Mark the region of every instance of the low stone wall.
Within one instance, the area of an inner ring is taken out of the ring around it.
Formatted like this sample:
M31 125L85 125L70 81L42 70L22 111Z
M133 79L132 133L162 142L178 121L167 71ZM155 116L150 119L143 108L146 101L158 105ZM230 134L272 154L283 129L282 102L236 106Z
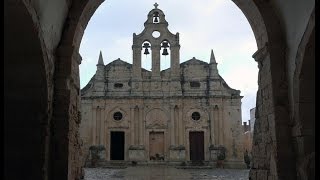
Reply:
M105 159L106 150L105 147L102 145L98 145L94 146L90 146L89 151L89 158L88 158L86 163L85 166L88 167L94 167L98 166L98 162L106 160Z
M184 146L170 146L169 153L169 157L170 161L174 161L172 162L176 161L180 162L185 161L185 159L186 151Z
M145 161L145 150L144 146L130 146L129 149L129 160L134 161Z

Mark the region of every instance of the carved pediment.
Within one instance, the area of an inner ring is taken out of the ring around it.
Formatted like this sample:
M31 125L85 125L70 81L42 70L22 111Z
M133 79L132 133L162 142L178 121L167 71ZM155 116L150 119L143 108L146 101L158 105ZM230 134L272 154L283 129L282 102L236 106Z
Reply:
M151 124L146 126L147 129L167 129L167 125L159 124L155 123L157 124Z
M151 129L166 129L167 127L167 123L168 119L165 113L160 109L153 109L147 113L146 118L146 128Z

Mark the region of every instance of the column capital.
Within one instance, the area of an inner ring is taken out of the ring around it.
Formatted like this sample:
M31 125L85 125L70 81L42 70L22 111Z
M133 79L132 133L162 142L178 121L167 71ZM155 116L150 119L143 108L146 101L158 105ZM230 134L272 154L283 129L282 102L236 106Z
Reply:
M210 106L215 110L218 110L219 108L219 106L215 104L215 105Z
M263 62L266 57L268 54L269 53L268 48L268 43L266 43L264 47L257 50L252 56L258 64L259 70L260 68L261 67L262 67Z
M177 107L178 109L179 107L179 105L175 104L171 104L169 105L170 109L173 109Z

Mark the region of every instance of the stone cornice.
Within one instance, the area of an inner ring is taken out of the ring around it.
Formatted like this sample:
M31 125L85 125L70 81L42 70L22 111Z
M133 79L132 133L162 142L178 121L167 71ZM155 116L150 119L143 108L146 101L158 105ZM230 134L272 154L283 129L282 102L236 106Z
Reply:
M111 96L105 97L107 96L96 96L86 97L82 97L80 98L84 100L93 99L170 99L174 98L179 99L185 98L194 99L198 99L215 98L233 99L240 99L244 97L242 96L234 97L228 96L216 95L211 95L209 96L165 96L167 97L159 96Z
M264 47L257 50L252 56L255 60L257 63L258 61L258 66L259 68L262 67L263 62L266 57L268 54L269 53L268 48L268 43L266 43Z

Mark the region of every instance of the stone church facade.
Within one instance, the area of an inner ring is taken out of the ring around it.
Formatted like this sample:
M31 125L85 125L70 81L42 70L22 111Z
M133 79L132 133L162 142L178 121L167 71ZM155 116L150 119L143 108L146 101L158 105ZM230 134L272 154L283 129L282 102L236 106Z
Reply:
M168 23L163 12L156 7L150 11L147 20L144 24L145 28L140 34L133 34L133 65L119 59L115 60L105 66L100 52L96 73L81 91L81 114L80 135L84 144L84 153L89 157L89 146L100 145L105 146L104 157L106 161L118 160L144 162L142 163L162 162L175 163L199 161L211 163L215 162L222 151L225 147L225 166L240 168L244 167L243 154L241 108L241 98L240 91L230 88L218 72L216 60L212 51L209 63L193 58L180 64L179 48L180 50L179 33L173 34L168 30ZM152 61L152 71L141 68L141 59L142 53L151 55ZM169 55L171 64L170 68L160 71L160 59L161 55ZM158 36L154 35L157 30Z

